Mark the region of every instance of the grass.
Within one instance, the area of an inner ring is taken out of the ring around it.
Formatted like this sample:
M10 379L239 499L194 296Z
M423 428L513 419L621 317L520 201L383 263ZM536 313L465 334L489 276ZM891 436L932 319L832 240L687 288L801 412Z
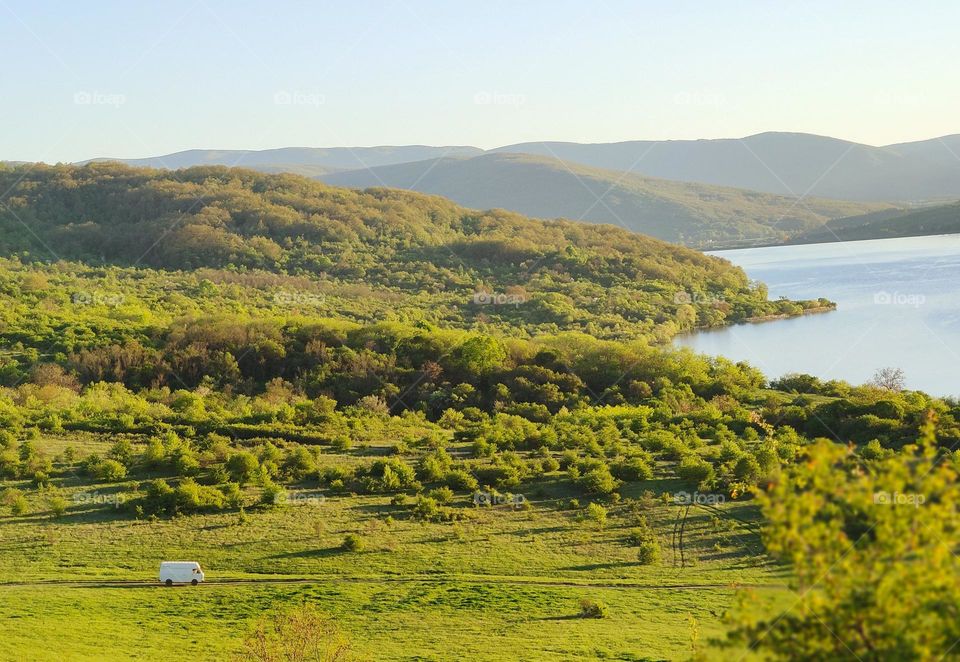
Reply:
M661 497L685 487L678 481L660 480L630 485L621 503L608 503L608 524L602 529L581 516L588 500L580 494L581 510L561 509L571 495L569 483L550 476L527 488L529 507L474 507L465 495L454 502L471 516L458 523L420 523L384 495L321 494L315 485L292 490L289 506L141 521L103 500L76 501L73 494L117 494L126 484L90 486L68 475L59 486L71 505L64 516L55 520L47 510L44 495L22 482L31 510L22 516L0 515L0 592L0 617L6 633L0 642L0 658L41 660L146 659L223 659L236 652L257 616L287 604L309 601L330 614L351 637L359 654L367 659L570 659L579 657L630 660L686 659L691 653L692 632L700 631L701 641L723 634L722 615L733 601L737 584L769 585L763 594L774 601L788 595L780 569L768 561L750 523L759 516L751 502L724 503L716 513L694 506L686 515L683 568L673 545L673 530L685 508ZM69 587L37 584L51 580L155 580L160 560L198 560L211 583L196 588L130 587ZM649 521L664 550L658 565L640 566L626 537L641 515ZM610 606L609 619L577 619L581 599L599 600ZM215 581L244 578L266 580L294 577L313 581L301 584L248 583L219 585ZM363 552L343 550L343 538L352 532L364 540ZM66 446L64 439L52 437L35 442L49 451ZM83 447L101 449L106 440L81 439ZM350 461L352 456L327 456L328 461ZM691 584L712 586L698 589L668 588Z
M291 603L309 602L334 615L362 657L380 660L412 660L480 659L493 660L598 658L622 660L679 659L690 653L694 628L700 628L702 641L722 633L718 618L733 599L732 589L696 591L592 589L443 584L424 582L403 585L345 584L314 586L203 586L196 588L110 588L0 587L0 619L5 625L5 635L0 641L0 658L14 660L224 659L240 650L244 633L260 614ZM604 619L577 618L581 598L600 599L610 607L610 616Z

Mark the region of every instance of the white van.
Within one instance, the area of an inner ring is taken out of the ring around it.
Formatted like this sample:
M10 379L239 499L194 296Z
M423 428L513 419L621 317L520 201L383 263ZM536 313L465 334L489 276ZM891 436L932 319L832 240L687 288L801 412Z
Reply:
M160 564L159 581L167 586L171 586L175 584L189 584L196 585L204 581L204 574L198 562L177 562L167 561Z

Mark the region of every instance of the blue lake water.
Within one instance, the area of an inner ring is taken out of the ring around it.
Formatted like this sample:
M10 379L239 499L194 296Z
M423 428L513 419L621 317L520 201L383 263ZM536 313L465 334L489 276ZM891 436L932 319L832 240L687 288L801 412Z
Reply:
M771 298L811 299L823 296L839 304L837 311L757 324L745 324L680 336L675 343L703 353L747 361L771 377L799 371L827 379L841 379L858 384L869 380L880 367L897 367L905 371L907 386L941 396L960 396L960 235L935 236L723 251L712 253L742 267L751 278L767 283Z

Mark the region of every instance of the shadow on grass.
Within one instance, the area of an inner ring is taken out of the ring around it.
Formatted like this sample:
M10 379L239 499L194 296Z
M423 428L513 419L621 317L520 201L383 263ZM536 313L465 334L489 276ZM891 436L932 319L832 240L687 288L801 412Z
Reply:
M272 559L321 558L326 558L343 555L355 555L359 552L347 550L339 546L319 549L312 549L290 552L276 554L266 557Z
M639 564L633 561L618 561L616 562L587 564L576 566L569 566L561 568L559 570L572 571L591 571L605 569L610 569L628 567L633 567Z

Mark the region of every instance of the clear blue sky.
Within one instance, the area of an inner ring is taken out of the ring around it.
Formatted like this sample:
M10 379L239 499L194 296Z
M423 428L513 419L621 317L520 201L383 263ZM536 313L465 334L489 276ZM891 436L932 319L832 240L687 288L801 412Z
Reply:
M191 148L250 148L400 144L469 144L486 147L533 140L614 141L632 139L737 137L767 130L805 131L881 145L960 132L959 38L960 2L935 2L656 2L604 0L560 1L426 1L248 2L219 0L147 2L51 2L0 0L0 41L3 45L1 159L69 161L99 156L131 157L155 155Z

